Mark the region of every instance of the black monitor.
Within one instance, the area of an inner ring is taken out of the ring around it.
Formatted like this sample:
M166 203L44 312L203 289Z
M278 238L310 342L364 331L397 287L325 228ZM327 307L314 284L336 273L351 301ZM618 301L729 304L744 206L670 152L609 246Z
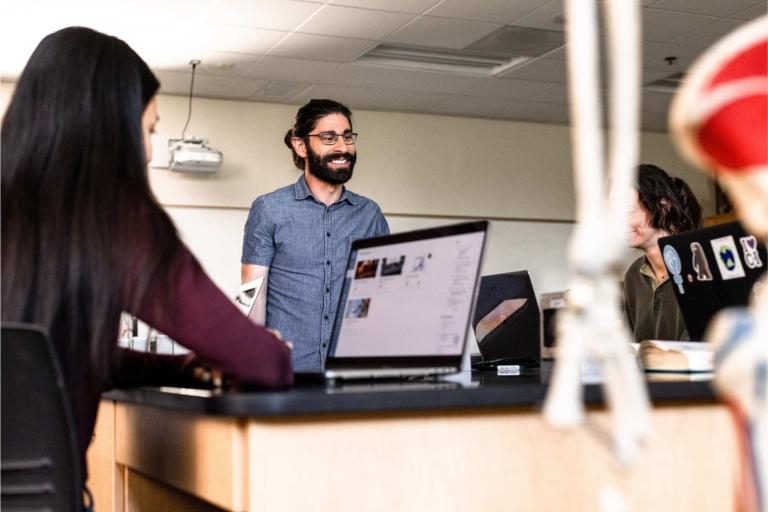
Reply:
M499 364L520 364L530 366L539 366L541 357L540 346L540 312L529 274L526 270L482 277L473 322L473 326L479 349L484 363L493 362Z

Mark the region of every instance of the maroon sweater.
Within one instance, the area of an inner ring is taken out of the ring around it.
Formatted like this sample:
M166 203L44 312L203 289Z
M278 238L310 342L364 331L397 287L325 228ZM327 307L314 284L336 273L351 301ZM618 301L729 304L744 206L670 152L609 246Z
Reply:
M152 298L162 296L158 287L168 285L160 282L149 288L139 308L134 312L126 305L126 310L194 352L204 360L222 370L226 375L259 387L275 389L286 388L293 383L290 352L286 345L247 318L210 280L186 247L182 247L176 259L173 270L174 302L167 307L168 314L161 314L158 305ZM183 371L182 365L188 356L159 355L118 348L108 387L121 387L137 385L182 385L191 383L189 373ZM93 430L103 387L97 383L84 363L79 386L70 392L83 463Z

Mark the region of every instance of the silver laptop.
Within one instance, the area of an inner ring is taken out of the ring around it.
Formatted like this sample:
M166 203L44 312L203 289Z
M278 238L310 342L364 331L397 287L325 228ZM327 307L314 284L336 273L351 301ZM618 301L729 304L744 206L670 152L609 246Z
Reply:
M475 302L488 225L488 221L478 221L355 241L352 244L324 372L327 379L397 378L453 373L459 371Z

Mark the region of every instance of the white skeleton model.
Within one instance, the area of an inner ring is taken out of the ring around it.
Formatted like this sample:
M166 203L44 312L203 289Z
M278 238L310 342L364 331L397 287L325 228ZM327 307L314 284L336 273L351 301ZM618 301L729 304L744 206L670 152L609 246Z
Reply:
M630 463L639 453L641 443L651 432L650 409L646 386L630 344L631 336L623 322L620 310L620 269L628 243L627 236L632 189L635 185L638 150L638 129L640 79L639 34L640 15L637 0L610 0L605 4L611 62L611 128L609 176L604 171L601 123L602 117L599 101L598 44L595 1L591 0L567 0L566 5L570 107L573 126L572 133L577 200L577 224L569 248L571 279L566 308L558 318L557 359L544 410L545 417L552 425L573 429L584 421L581 370L586 361L592 361L601 367L604 377L604 393L612 414L614 450L619 462ZM613 185L608 194L607 180Z
M696 62L672 105L670 126L674 139L682 153L701 168L715 173L732 200L742 223L751 234L765 243L768 239L768 118L768 15L744 26L717 43ZM729 405L737 421L743 457L740 466L743 472L738 505L740 510L768 510L768 274L755 284L750 307L726 310L717 315L708 328L704 338L715 346L716 389ZM753 268L766 265L753 250L744 246L745 264Z

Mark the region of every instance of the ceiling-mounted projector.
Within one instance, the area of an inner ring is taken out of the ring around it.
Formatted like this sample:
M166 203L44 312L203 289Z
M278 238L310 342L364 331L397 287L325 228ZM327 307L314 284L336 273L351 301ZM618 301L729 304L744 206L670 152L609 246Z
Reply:
M186 173L215 173L219 171L222 165L223 159L223 153L208 146L207 140L197 138L193 138L177 139L169 139L169 149L170 159L168 167L170 171Z

